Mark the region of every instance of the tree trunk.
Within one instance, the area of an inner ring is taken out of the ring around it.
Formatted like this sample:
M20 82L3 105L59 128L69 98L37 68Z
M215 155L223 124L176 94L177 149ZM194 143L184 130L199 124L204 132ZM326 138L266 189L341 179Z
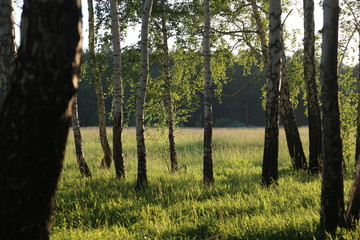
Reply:
M78 107L77 96L76 94L74 101L74 103L72 109L72 124L74 139L76 154L77 162L80 172L83 177L91 177L92 175L90 170L85 160L82 145L82 139L80 129L80 125L78 115Z
M303 0L304 14L304 77L306 85L308 118L309 130L309 171L312 173L317 173L320 171L320 167L322 160L322 137L320 108L318 100L318 95L316 83L315 58L315 34L314 11L314 0Z
M280 93L280 111L284 124L289 152L291 159L293 165L295 169L302 169L306 168L306 160L297 126L295 115L290 100L290 94L288 81L287 76L286 62L286 58L284 50L282 52L282 85ZM269 59L266 41L266 35L256 2L255 0L251 0L251 4L255 21L257 26L257 30L261 45L261 50L264 67L265 72L269 70Z
M15 69L10 77L11 86L0 114L0 154L1 158L0 179L0 239L8 240L13 239L49 239L50 221L55 191L62 167L71 115L71 109L78 82L81 53L81 12L80 1L60 0L55 1L49 0L35 1L25 0L22 15L22 30L21 44L15 64Z
M112 156L111 149L108 142L107 137L106 128L105 105L102 86L100 74L96 57L95 48L95 36L94 17L93 0L88 0L88 8L89 14L88 18L89 26L89 49L91 64L92 71L94 79L96 93L98 106L98 112L99 130L101 145L103 150L104 156L101 163L101 168L110 168L112 160Z
M356 143L355 159L355 163L356 165L359 161L360 157L360 41L359 43L359 53L358 72L358 77L357 81L358 85L358 97L357 116L357 126ZM359 25L357 25L359 37L360 40L360 22Z
M355 161L357 165L356 172L356 176L352 187L349 204L348 207L346 214L346 220L347 226L351 228L355 228L356 227L356 223L359 219L360 207L360 166L359 162L360 152L360 90L359 92L360 86L360 51L359 51L358 78L358 103L357 112L358 110L357 117L357 127L356 144L356 148ZM360 36L360 32L359 25L357 25L357 30L359 34L359 38ZM360 50L360 42L359 44L359 50Z
M169 146L170 159L171 167L171 173L175 173L178 169L178 164L176 156L175 142L174 131L174 122L173 103L171 97L171 80L169 66L169 59L168 38L165 11L165 2L166 1L162 0L163 9L162 14L162 25L163 47L163 74L165 85L164 83L165 100L167 115L168 134Z
M263 23L261 19L256 1L257 0L251 0L251 4L253 12L253 15L256 23L257 29L257 34L260 40L261 46L261 55L263 62L264 66L264 70L267 71L269 70L269 53L267 45L266 34Z
M14 68L16 49L15 38L14 17L13 0L2 0L0 4L0 84L2 91L3 96L5 96L8 89L8 79Z
M323 5L324 13L324 20L322 48L322 54L320 70L321 76L321 93L323 118L322 122L323 128L323 161L322 176L323 174L321 197L321 226L327 231L334 234L338 225L343 224L344 208L343 177L342 172L342 164L343 160L340 124L340 117L338 96L337 67L338 32L339 4L339 0L325 0Z
M110 0L110 4L112 21L111 27L113 48L113 65L114 87L114 107L113 130L113 153L115 169L117 178L125 178L126 174L125 171L123 155L122 139L123 121L123 85L121 75L121 56L120 35L118 10L117 0Z
M144 132L144 108L145 104L148 81L149 67L148 44L149 22L150 17L153 3L153 0L146 0L144 4L142 20L141 37L141 77L139 86L138 91L138 96L136 104L136 137L137 145L138 167L137 183L136 188L141 189L146 188L147 184L146 154L146 150Z
M297 125L296 120L295 114L290 99L290 94L288 78L287 73L287 68L286 64L287 64L285 52L283 46L282 54L281 79L280 102L280 112L283 122L285 130L286 138L289 152L293 166L296 170L307 169L306 157L305 156ZM283 38L282 42L284 46Z
M359 219L360 207L360 165L358 162L356 170L356 176L351 190L350 199L348 206L348 208L346 214L346 223L349 228L351 228L355 229L356 225L356 223Z
M212 86L211 63L210 40L211 21L210 18L210 0L204 0L204 29L203 44L204 66L204 121L204 176L204 184L209 185L214 183L213 169L212 154L212 105L211 92Z
M269 62L268 85L266 107L266 115L265 138L262 175L262 181L264 185L268 186L277 181L278 175L278 148L279 126L279 106L281 81L280 78L281 56L282 49L281 34L281 0L271 0L269 7L269 17L270 15L269 24Z

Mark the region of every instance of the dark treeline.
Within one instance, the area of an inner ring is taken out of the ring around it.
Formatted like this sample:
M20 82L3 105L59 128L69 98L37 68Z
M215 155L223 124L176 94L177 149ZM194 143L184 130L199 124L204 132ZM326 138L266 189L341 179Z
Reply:
M260 78L253 81L255 75L259 75L259 71L256 66L252 67L252 75L244 75L243 67L235 63L232 69L228 69L228 76L229 80L227 84L223 86L221 96L214 97L213 101L214 127L257 127L264 126L265 122L265 112L262 106L262 93L266 78ZM80 84L78 96L79 108L79 115L81 126L97 126L98 124L96 96L91 76L85 69ZM102 78L107 116L106 120L109 127L112 123L111 113L113 97L112 92L111 73L111 53L102 55ZM190 113L186 121L178 123L180 127L202 127L203 117L204 110L200 91L199 94L199 101L195 110ZM299 96L299 102L295 111L297 122L301 126L307 125L304 103ZM126 102L130 100L133 93L129 81L135 82L139 79L125 79L124 97ZM126 108L124 113L125 119L126 126L135 126L134 112ZM151 65L151 76L153 80L160 75L158 64ZM237 93L247 82L252 81L249 85L244 88L241 92ZM86 53L84 59L85 64L89 59ZM139 77L132 74L132 78Z

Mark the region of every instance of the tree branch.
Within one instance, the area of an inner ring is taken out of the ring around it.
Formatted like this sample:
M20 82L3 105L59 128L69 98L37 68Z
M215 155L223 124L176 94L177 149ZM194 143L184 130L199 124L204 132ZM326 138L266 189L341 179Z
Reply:
M355 13L354 12L352 8L348 2L349 1L345 0L344 1L348 6L354 18L355 22L355 26L358 32L360 32L360 23L357 18Z
M245 30L229 31L223 31L215 29L210 29L213 31L217 33L219 33L225 35L230 35L240 33L257 33L257 31L251 30Z
M245 89L252 83L256 81L261 79L262 78L267 76L264 75L260 75L258 76L253 79L252 79L245 84L238 90L234 93L230 95L222 95L229 98L231 98L239 94Z
M352 39L354 35L357 30L357 28L355 28L352 33L350 37L349 37L344 49L342 53L341 60L339 62L338 69L337 73L338 72L339 75L340 73L340 71L342 67L343 61L345 57L346 54L345 54L348 48L349 44Z
M283 27L287 19L293 10L294 9L291 9L286 16L284 20L281 25L283 26L281 27Z

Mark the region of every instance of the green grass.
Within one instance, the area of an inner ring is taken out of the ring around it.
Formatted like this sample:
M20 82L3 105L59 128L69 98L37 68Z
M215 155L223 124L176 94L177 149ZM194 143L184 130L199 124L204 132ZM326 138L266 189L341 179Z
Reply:
M280 133L279 164L279 183L277 187L264 188L261 184L261 174L263 147L263 129L214 129L213 149L215 185L209 188L202 185L202 139L203 131L199 129L180 129L176 134L176 139L179 165L186 165L187 169L181 169L179 173L169 175L169 162L167 154L166 135L154 129L147 130L146 136L148 155L148 174L149 186L147 190L140 192L134 191L137 164L136 159L135 129L125 129L123 143L127 174L127 180L116 180L114 166L109 170L103 170L99 168L102 155L96 127L82 129L85 157L93 173L93 179L81 178L76 163L72 133L70 133L63 172L60 180L55 203L51 239L210 239L326 239L319 226L321 177L309 175L305 172L294 172L291 167L283 130ZM360 239L360 233L338 229L337 239ZM351 169L345 176L345 193L347 201L352 179ZM301 131L305 151L307 151L307 131L304 127Z

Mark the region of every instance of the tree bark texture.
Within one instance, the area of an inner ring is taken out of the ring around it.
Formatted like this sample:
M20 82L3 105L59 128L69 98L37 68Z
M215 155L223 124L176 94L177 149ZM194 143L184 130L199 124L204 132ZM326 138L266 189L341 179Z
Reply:
M15 64L15 68L10 78L11 87L0 114L0 211L0 240L21 239L49 239L49 232L53 202L58 180L61 172L72 109L78 79L81 55L81 13L80 0L44 0L40 1L24 0L22 16L22 30L21 44Z
M314 0L303 0L304 16L304 77L306 85L308 118L309 130L309 171L312 173L319 173L322 160L322 144L321 146L322 138L321 119L320 108L318 99L318 95L316 83L315 46L315 34L314 11Z
M280 102L280 112L283 122L286 136L287 144L293 167L297 170L303 170L307 169L307 165L306 158L304 153L302 144L296 121L295 113L290 99L289 81L288 80L285 51L283 47L282 54L281 79ZM284 42L282 38L283 45L284 46Z
M357 81L358 87L358 97L357 114L357 128L356 141L355 160L355 164L358 164L360 157L360 41L358 46L359 52L358 72L358 77ZM357 29L359 36L359 40L360 38L360 23L358 23L357 25Z
M251 4L253 12L253 14L257 28L257 34L260 40L261 46L261 55L263 62L265 71L268 71L269 67L269 51L267 46L267 42L265 28L260 15L256 0L251 0Z
M264 185L268 186L277 181L278 177L278 154L279 120L279 106L281 82L280 78L281 58L282 47L281 34L281 0L271 0L269 7L269 61L268 84L266 103L266 114L265 137L263 161L262 176L262 181Z
M95 48L95 34L94 19L94 15L93 0L88 0L88 8L89 14L88 18L89 26L89 49L91 66L94 79L95 89L97 98L98 110L99 132L100 136L100 140L104 155L101 164L101 168L110 168L112 160L112 155L110 146L107 139L106 126L105 105L103 92L101 78L96 57Z
M290 95L288 79L287 78L286 59L284 49L282 52L282 81L280 95L280 111L284 124L289 152L291 159L293 165L295 169L302 169L306 168L306 160L297 126L295 115L290 100ZM269 54L266 42L266 34L264 28L258 9L257 5L255 0L251 0L251 4L254 18L256 23L258 35L260 40L261 46L262 57L265 71L269 71Z
M5 96L8 89L8 79L14 68L16 49L15 38L14 17L13 0L2 0L0 3L0 85L2 89L3 95Z
M122 139L123 121L123 84L121 74L121 54L120 35L119 22L118 7L117 0L110 0L111 15L112 21L111 26L113 49L113 66L114 88L114 106L113 129L113 153L114 161L116 176L118 178L125 178L126 174L125 169L123 155Z
M86 163L83 151L82 142L79 119L78 114L78 109L77 96L76 94L74 101L72 109L72 124L74 139L76 155L77 162L80 172L83 177L91 177L92 175L90 170L87 164Z
M153 0L146 0L144 4L142 19L141 38L141 75L140 82L138 90L138 95L136 105L136 135L137 147L138 165L137 186L136 184L137 189L141 189L146 188L147 184L147 178L146 155L146 151L144 131L144 111L148 81L149 67L148 45L149 23L153 2Z
M358 110L357 117L357 124L356 147L355 159L356 167L356 175L352 188L350 196L350 199L346 213L346 220L347 226L351 228L355 228L356 224L359 219L360 211L360 166L359 162L360 152L360 90L359 92L360 86L360 75L358 75L358 101L357 112ZM359 36L360 38L360 23L356 24ZM360 71L360 50L359 53L359 61L358 68ZM359 51L360 49L360 42L359 44Z
M350 199L346 213L346 223L349 228L355 228L360 216L359 217L360 209L360 165L358 162L356 170L356 176L352 186L350 195Z
M165 100L167 116L168 135L169 145L169 149L171 169L171 173L175 173L178 169L178 164L176 154L175 142L174 131L174 121L173 104L171 96L171 79L169 66L170 66L169 56L168 41L168 36L166 23L165 8L165 2L166 1L162 0L162 5L164 6L162 14L162 26L163 48L163 72L164 82Z
M340 125L340 117L338 96L337 61L338 37L339 0L325 0L323 5L324 13L324 21L322 41L322 53L320 69L321 87L322 112L323 116L322 124L323 128L323 157L321 203L321 224L324 230L334 234L338 225L343 223L344 209L343 177L342 172L342 164L343 160L342 149L342 143Z
M212 101L211 96L212 82L211 63L210 40L211 21L210 12L210 0L203 0L204 8L204 29L203 44L204 66L204 121L204 166L203 170L204 178L204 184L209 185L214 183L213 169L212 154Z

